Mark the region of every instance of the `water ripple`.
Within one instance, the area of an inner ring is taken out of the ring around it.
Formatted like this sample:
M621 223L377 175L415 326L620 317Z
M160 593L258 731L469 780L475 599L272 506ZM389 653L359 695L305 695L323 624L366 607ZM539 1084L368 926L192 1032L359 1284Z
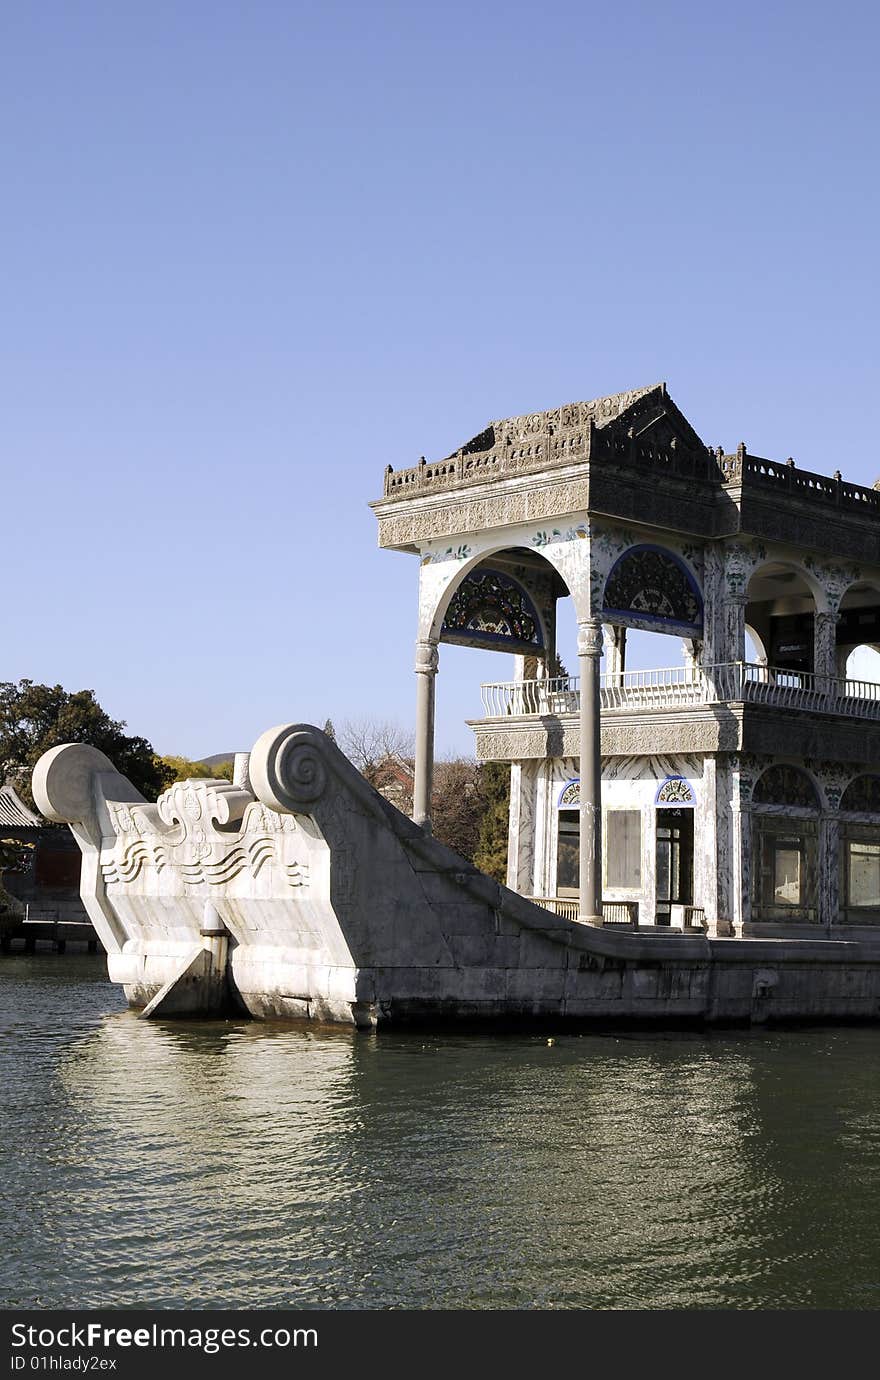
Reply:
M230 1022L155 1024L138 1021L105 979L100 959L4 958L0 1044L3 1253L0 1282L3 1306L283 1307L448 1309L875 1308L880 1304L880 1091L874 1071L880 1047L877 1030L822 1030L780 1033L557 1038L383 1035Z

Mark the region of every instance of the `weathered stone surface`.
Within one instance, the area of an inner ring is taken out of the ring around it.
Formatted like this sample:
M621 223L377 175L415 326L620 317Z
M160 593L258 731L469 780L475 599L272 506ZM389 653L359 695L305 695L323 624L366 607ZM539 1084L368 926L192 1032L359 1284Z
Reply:
M258 1018L327 1020L362 1026L409 1020L758 1020L876 1015L880 1007L880 945L872 943L706 939L599 930L561 919L490 880L403 816L372 789L326 736L308 725L284 725L262 736L250 757L250 786L220 781L181 782L151 805L100 755L75 745L56 749L39 763L34 777L41 811L69 822L83 850L83 895L108 947L109 976L124 985L132 1005L145 1008L165 987L164 1010L215 1008L218 991ZM771 968L779 980L755 976Z

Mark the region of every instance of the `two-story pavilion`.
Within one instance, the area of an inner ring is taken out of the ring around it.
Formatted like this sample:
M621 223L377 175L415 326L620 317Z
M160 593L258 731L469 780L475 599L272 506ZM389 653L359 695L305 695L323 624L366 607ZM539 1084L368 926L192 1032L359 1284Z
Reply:
M473 723L478 758L511 763L509 886L592 923L703 924L714 934L804 934L880 924L880 687L845 678L847 655L857 645L880 646L880 492L751 455L743 444L732 454L706 447L660 383L656 386L495 422L443 461L385 473L385 496L374 504L381 546L418 554L417 717L414 818L429 825L435 681L440 641L504 650L516 656L514 681L483 686L484 717ZM664 633L685 643L684 664L651 671L626 670L626 633L628 628ZM579 676L554 677L557 602L570 595L578 627ZM758 657L746 659L746 632Z

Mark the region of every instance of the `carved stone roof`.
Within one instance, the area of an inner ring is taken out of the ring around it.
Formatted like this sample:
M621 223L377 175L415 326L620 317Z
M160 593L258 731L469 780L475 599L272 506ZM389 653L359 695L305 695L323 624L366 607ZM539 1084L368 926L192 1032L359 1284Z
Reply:
M676 447L694 458L685 477L713 478L718 483L716 460L667 393L665 382L548 410L494 421L451 455L434 463L421 460L418 466L403 470L385 469L384 499L407 499L429 491L435 492L586 462L591 456L591 438L603 453L648 445L651 458L658 447Z
M557 431L588 426L591 421L597 427L601 427L616 419L635 403L651 394L657 394L658 400L666 396L666 386L663 382L586 401L569 403L548 411L495 420L462 448L462 453L467 454L488 449L506 438L522 440L537 434L553 434Z
M582 511L662 526L704 537L725 537L740 531L880 565L880 479L873 488L847 482L836 469L831 477L751 454L743 442L731 453L707 447L660 383L600 398L494 421L447 458L399 470L386 466L383 497L371 504L380 522L379 543L385 548L419 551L422 541L519 523L526 517L543 520ZM532 490L521 482L532 474L542 479ZM500 485L490 507L485 487Z

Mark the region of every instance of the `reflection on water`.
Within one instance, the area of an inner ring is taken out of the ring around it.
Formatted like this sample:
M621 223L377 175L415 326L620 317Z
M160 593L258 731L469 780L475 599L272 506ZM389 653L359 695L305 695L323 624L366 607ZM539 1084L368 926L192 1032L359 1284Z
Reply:
M458 1308L876 1308L880 1303L880 1031L867 1029L648 1037L496 1037L357 1034L238 1022L155 1024L137 1020L105 978L101 959L4 957L0 971L3 1250L0 1265L2 1306Z

